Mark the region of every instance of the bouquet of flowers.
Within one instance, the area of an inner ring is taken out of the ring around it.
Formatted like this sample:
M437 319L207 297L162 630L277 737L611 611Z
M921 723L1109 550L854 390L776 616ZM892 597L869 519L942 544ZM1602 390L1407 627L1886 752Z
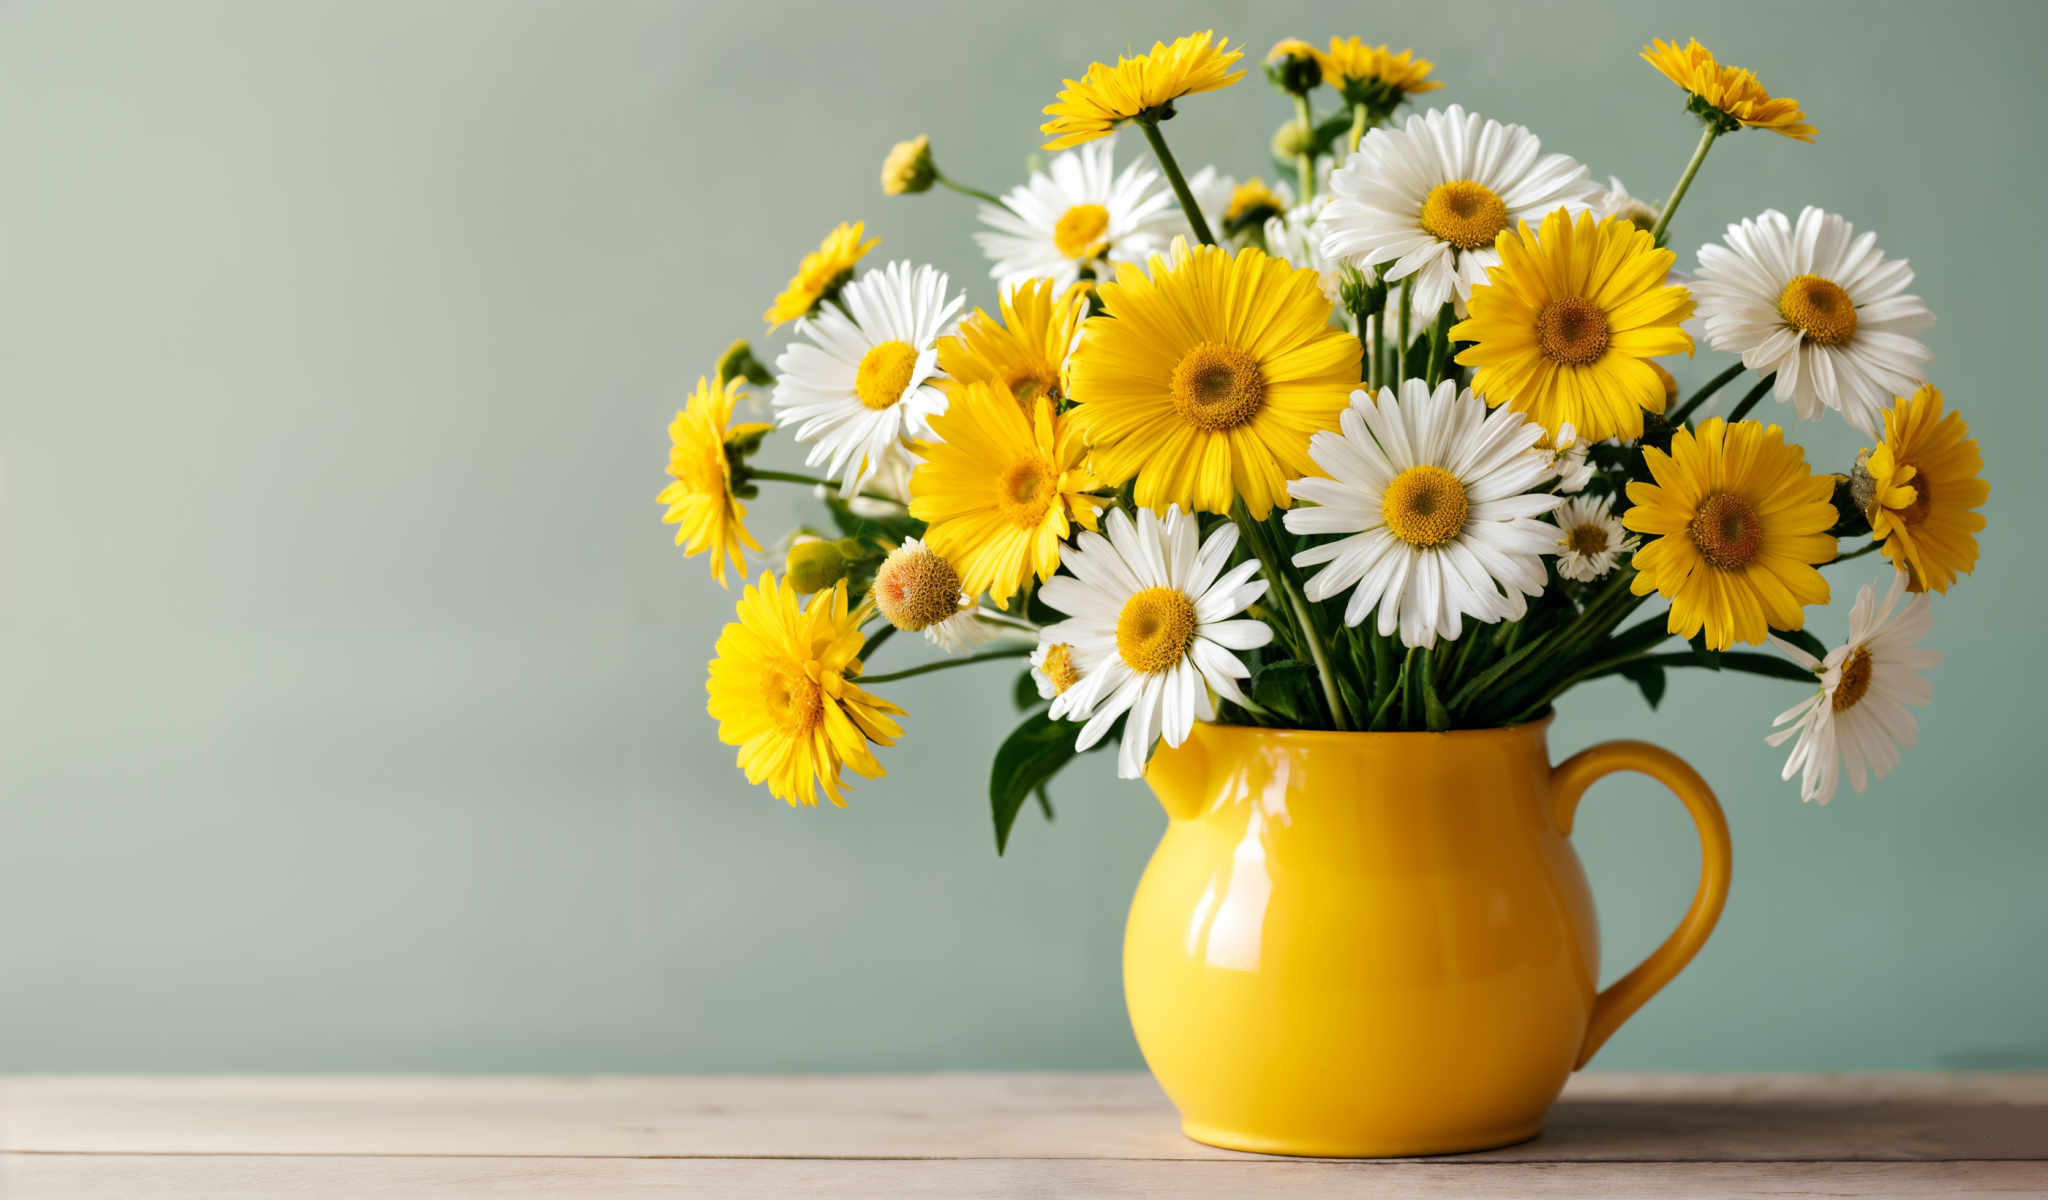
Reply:
M1274 45L1263 70L1294 111L1269 148L1278 183L1179 166L1164 134L1183 103L1241 81L1243 51L1204 31L1071 78L1043 112L1048 162L1000 196L948 177L921 136L888 152L881 185L891 197L947 188L978 200L995 304L968 312L944 272L905 261L870 267L862 223L834 228L766 312L770 330L794 326L771 368L737 342L674 418L665 519L722 584L761 547L743 517L764 482L813 488L823 512L780 543L717 640L707 708L748 779L793 804L844 803L847 771L874 779L903 730L885 685L933 671L1018 659L1021 722L996 752L989 786L999 852L1021 808L1076 754L1115 743L1119 775L1137 778L1158 741L1179 746L1197 721L1336 731L1451 730L1528 722L1581 682L1619 674L1656 706L1672 669L1713 668L1791 682L1798 699L1774 722L1805 800L1827 803L1844 768L1856 789L1894 765L1928 696L1930 600L1974 568L1988 487L1969 428L1927 381L1929 309L1908 291L1914 273L1836 213L1767 211L1737 221L1681 276L1666 235L1691 182L1720 138L1754 128L1810 143L1802 109L1696 43L1651 42L1642 57L1677 86L1704 130L1666 200L1649 205L1518 126L1450 106L1406 112L1440 86L1430 61L1351 38ZM1829 648L1804 630L1806 609L1832 602L1826 567L1877 553L1889 567L1856 595L1847 643ZM1827 471L1754 412L1766 398L1789 406L1797 421L1848 421L1871 445ZM1688 389L1661 360L1691 359L1699 342L1734 359ZM755 460L773 433L801 443L809 473L764 468ZM771 391L773 423L734 422L748 385ZM1122 127L1135 126L1150 161L1117 161Z

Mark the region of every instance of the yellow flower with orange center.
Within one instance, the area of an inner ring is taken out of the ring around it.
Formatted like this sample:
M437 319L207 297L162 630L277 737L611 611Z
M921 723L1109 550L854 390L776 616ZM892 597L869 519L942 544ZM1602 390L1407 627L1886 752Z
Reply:
M1912 591L1946 592L1959 574L1973 571L1979 552L1975 534L1985 527L1985 517L1975 510L1988 498L1990 484L1981 478L1982 456L1961 415L1944 411L1941 391L1925 385L1909 399L1900 397L1884 416L1884 440L1862 463L1873 488L1866 516L1885 557L1907 574Z
M1068 79L1054 103L1042 111L1052 119L1042 124L1046 150L1058 150L1106 136L1124 121L1161 110L1180 97L1227 87L1243 77L1243 69L1231 69L1244 54L1207 30L1178 39L1170 45L1156 42L1149 53L1135 58L1121 57L1115 66L1094 62L1081 80Z
M1076 335L1087 314L1089 286L1078 282L1055 297L1053 281L1039 278L1005 291L999 303L999 319L978 308L960 323L956 333L937 342L938 363L948 395L958 396L970 383L997 384L1024 404L1044 395L1057 400L1065 394L1065 365Z
M1257 520L1290 503L1285 483L1314 469L1308 448L1313 433L1334 428L1351 391L1358 387L1362 347L1357 337L1329 325L1331 309L1316 273L1250 247L1236 252L1177 241L1172 259L1153 255L1149 275L1132 264L1119 264L1115 281L1100 284L1104 314L1088 319L1069 367L1074 423L1092 449L1095 471L1106 486L1136 478L1136 504L1157 511L1176 504L1191 510L1225 513L1239 497Z
M1669 454L1645 445L1642 452L1655 483L1629 482L1623 527L1649 537L1631 560L1637 573L1630 587L1637 596L1657 592L1670 601L1669 631L1687 639L1703 632L1708 650L1725 650L1737 641L1762 645L1771 630L1802 629L1804 606L1828 603L1829 585L1814 567L1836 557L1836 540L1827 532L1838 518L1830 499L1835 477L1809 471L1800 447L1786 444L1780 427L1747 420L1731 425L1716 416L1695 430L1678 429Z
M773 427L766 423L729 424L735 403L744 393L737 379L715 383L701 376L694 392L670 425L671 448L667 470L673 481L656 498L667 506L662 523L677 525L676 543L691 557L708 550L713 577L725 587L727 559L739 571L745 570L742 548L760 550L760 545L743 525L745 507L734 494L728 446L757 438Z
M1717 115L1731 128L1739 126L1767 129L1798 141L1812 142L1816 129L1806 123L1798 101L1788 97L1773 97L1748 70L1719 64L1711 52L1692 39L1683 47L1655 38L1640 56L1712 113Z

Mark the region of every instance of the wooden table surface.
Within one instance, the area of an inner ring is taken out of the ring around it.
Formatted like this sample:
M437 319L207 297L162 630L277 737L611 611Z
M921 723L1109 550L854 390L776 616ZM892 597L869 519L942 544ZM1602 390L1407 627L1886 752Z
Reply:
M1185 1139L1157 1086L1142 1072L1063 1072L781 1077L17 1077L0 1081L0 1194L9 1200L288 1197L808 1197L1153 1196L1169 1197L2048 1196L2048 1072L1807 1076L1587 1074L1575 1077L1539 1139L1510 1148L1450 1158L1364 1162L1273 1158L1216 1150Z

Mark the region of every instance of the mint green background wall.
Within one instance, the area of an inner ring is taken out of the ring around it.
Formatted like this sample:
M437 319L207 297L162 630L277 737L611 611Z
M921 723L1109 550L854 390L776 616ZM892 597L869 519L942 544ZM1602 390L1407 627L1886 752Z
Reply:
M934 259L988 302L969 206L948 195L885 201L874 173L892 139L929 131L950 171L993 188L1018 179L1042 104L1092 57L1211 24L1261 50L1280 36L1358 32L1433 56L1452 100L1506 118L1654 197L1667 188L1696 136L1677 92L1634 57L1649 35L1695 35L1806 103L1817 145L1746 133L1717 149L1675 230L1683 262L1726 222L1768 207L1833 206L1916 262L1944 388L1978 426L1995 487L1980 573L1937 608L1942 667L1919 749L1874 793L1802 808L1761 737L1796 689L1750 679L1681 678L1657 715L1619 684L1572 695L1553 736L1561 752L1607 736L1654 737L1696 761L1727 804L1739 851L1733 898L1715 941L1601 1056L1609 1068L2048 1066L2041 554L2026 530L2044 503L2040 385L2043 5L2018 4L1106 4L136 3L11 3L0 10L0 480L0 1068L19 1070L705 1070L1135 1065L1117 982L1121 917L1163 817L1103 759L1062 781L1056 825L1027 817L1008 859L993 858L981 782L1007 715L1007 671L945 675L904 689L910 735L847 811L793 811L744 785L702 711L704 661L730 603L656 524L666 418L833 220L865 216L892 254ZM1661 938L1690 892L1698 854L1678 806L1646 783L1601 786L1580 823L1616 971ZM1188 104L1169 130L1184 158L1254 171L1281 104L1257 81ZM1819 631L1836 637L1860 570L1848 569ZM767 502L754 525L775 532L791 508ZM1839 463L1849 437L1808 438Z

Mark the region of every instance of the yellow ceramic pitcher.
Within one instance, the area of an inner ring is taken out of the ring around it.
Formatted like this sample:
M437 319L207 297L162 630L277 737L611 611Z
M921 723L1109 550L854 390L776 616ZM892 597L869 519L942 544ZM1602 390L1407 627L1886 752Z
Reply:
M1298 1155L1379 1156L1450 1153L1530 1139L1570 1073L1690 960L1712 930L1727 895L1731 853L1724 815L1701 777L1677 757L1648 743L1621 741L1594 746L1552 768L1545 747L1546 720L1511 728L1440 733L1336 733L1199 725L1181 748L1160 747L1146 776L1172 820L1137 889L1125 936L1125 992L1138 1043L1192 1138L1226 1148ZM1585 877L1568 837L1581 795L1600 776L1635 769L1665 783L1691 811L1704 847L1697 895L1679 928L1641 965L1600 991L1597 925Z

